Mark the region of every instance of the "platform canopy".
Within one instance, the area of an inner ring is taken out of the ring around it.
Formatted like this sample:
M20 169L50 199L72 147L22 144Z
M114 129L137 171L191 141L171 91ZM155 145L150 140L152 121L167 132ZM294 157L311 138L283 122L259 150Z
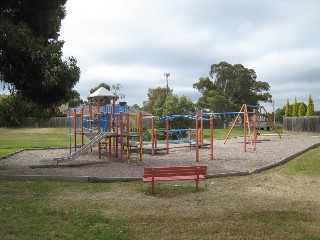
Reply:
M101 87L98 89L88 97L91 97L89 98L94 97L99 97L97 96L104 97L117 97L116 95L110 92L110 91L103 87Z

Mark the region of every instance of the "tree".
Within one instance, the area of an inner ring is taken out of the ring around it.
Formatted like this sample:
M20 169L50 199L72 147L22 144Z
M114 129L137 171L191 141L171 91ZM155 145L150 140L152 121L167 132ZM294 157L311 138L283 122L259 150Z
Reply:
M314 105L313 100L310 93L309 97L307 109L306 116L313 116L314 114Z
M148 100L143 102L143 105L142 110L152 113L159 117L163 116L162 112L162 108L167 97L167 95L170 95L171 95L173 90L171 89L169 89L168 94L167 93L167 88L158 87L156 88L149 88L147 95L148 95Z
M71 94L72 96L68 103L68 107L72 108L77 107L84 103L84 102L80 97L79 91L78 93L76 90L72 90L72 94Z
M90 94L94 93L95 91L102 87L103 87L110 91L111 89L110 90L110 85L106 83L100 83L99 85L91 89L90 90Z
M220 110L221 111L233 111L240 108L243 103L245 103L257 105L259 101L265 101L263 102L271 101L271 94L269 93L270 87L268 83L256 80L257 76L254 70L246 68L243 65L239 64L232 65L226 62L221 62L218 64L212 64L209 74L211 78L207 77L201 77L197 83L193 84L194 88L201 92L203 96L198 100L197 106L201 108L207 108L214 111Z
M213 112L234 111L239 110L239 109L238 105L234 103L230 100L224 96L222 89L211 81L209 77L204 78L202 76L197 83L193 84L193 88L197 89L198 91L202 93L202 97L200 97L197 103L197 107L201 109L207 109Z
M294 103L292 109L292 115L293 117L297 117L298 115L298 105L296 97L295 96Z
M138 109L139 111L140 107L138 104L133 104L131 107L131 108Z
M298 116L305 116L306 114L306 106L302 101L299 105L298 114Z
M118 99L122 99L125 98L125 94L121 92L121 89L124 87L119 83L115 83L117 84L113 84L111 87L113 95L114 93L117 97L118 95Z
M215 76L215 82L219 87L223 89L224 96L228 98L238 105L245 103L254 104L258 104L258 101L265 101L263 102L271 101L271 96L269 92L270 88L269 84L266 82L256 81L257 76L254 70L246 68L241 64L232 65L223 61L218 64L211 65L210 75L213 79Z
M275 116L276 122L283 122L283 118L285 115L285 108L287 107L283 106L285 107L279 108L275 111Z
M70 57L66 60L62 60L62 48L64 43L62 40L58 40L61 21L66 16L65 9L66 0L56 0L46 1L30 0L26 1L16 0L2 0L0 4L0 81L7 83L10 91L19 93L24 98L31 100L40 107L46 116L56 111L57 107L66 102L72 97L72 89L79 80L80 75L80 71L75 58Z
M288 98L286 102L285 113L285 117L291 117L292 115L291 107L290 106Z
M179 97L179 96L175 94L172 94L168 95L162 107L162 116L159 117L161 117L173 115L195 115L195 107L191 100L184 96ZM171 129L176 129L187 128L191 127L192 120L185 118L178 118L170 120L169 124ZM160 122L161 123L157 125L164 128L165 124Z
M23 122L24 117L34 117L37 113L37 105L32 102L28 101L22 97L19 93L14 93L4 97L0 100L0 117L7 125L8 126L12 127L13 126L21 126Z

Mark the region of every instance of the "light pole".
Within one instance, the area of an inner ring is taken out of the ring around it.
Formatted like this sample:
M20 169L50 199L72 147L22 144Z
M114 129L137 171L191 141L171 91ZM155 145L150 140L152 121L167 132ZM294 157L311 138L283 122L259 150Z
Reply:
M164 77L166 78L166 94L167 96L169 91L168 82L168 78L170 77L170 73L164 73Z

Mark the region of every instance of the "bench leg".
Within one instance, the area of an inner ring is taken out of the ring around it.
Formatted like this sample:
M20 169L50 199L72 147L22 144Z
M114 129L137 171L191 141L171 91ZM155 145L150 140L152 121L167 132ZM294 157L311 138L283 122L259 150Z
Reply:
M194 180L196 181L196 191L198 191L199 183L199 179Z
M154 181L151 181L152 194L154 194Z
M197 167L197 172L196 185L196 191L198 191L199 183L199 175L200 167Z

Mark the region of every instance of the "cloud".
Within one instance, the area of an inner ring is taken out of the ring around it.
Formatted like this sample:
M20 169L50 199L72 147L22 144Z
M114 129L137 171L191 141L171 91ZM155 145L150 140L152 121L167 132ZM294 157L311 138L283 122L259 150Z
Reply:
M170 72L169 87L173 89L175 94L187 96L196 102L200 95L191 87L200 77L208 75L211 64L226 61L233 64L238 63L255 70L259 80L269 82L276 107L283 107L287 98L293 100L295 96L306 102L311 93L315 103L320 102L320 97L318 97L320 73L318 65L320 56L320 33L318 29L320 22L318 15L320 8L320 2L313 0L303 2L296 0L278 1L274 0L266 1L242 0L236 1L198 0L135 0L93 0L89 2L82 0L67 0L67 18L62 22L61 37L66 42L63 50L65 56L76 56L81 70L81 78L75 89L85 98L91 89L102 82L110 84L121 83L129 105L136 103L140 105L147 99L148 88L165 87L166 83L163 73ZM320 109L316 103L316 109Z

